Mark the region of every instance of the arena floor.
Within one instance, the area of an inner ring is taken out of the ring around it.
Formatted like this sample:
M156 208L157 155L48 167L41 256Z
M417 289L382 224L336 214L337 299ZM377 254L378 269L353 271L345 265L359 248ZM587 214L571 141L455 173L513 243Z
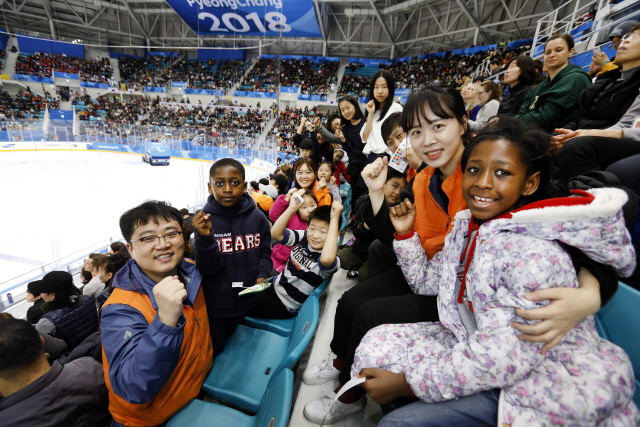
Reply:
M77 258L108 243L111 236L119 236L118 218L123 212L147 199L165 200L179 208L186 207L202 200L202 191L206 196L206 181L202 188L199 182L208 175L209 162L173 159L170 166L151 166L141 161L141 155L100 152L47 151L27 152L0 152L0 221L3 225L0 234L0 293L6 302L6 289L17 281L6 282L21 275L24 279L43 264L53 261L57 254L64 256L75 254ZM247 168L247 182L266 173L260 169ZM11 292L16 296L24 292L21 288Z

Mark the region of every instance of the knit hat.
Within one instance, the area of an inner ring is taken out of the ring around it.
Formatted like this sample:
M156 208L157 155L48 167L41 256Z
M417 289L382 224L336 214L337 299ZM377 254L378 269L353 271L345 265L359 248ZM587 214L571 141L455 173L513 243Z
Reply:
M60 293L74 286L72 276L68 272L62 271L53 271L46 274L40 281L34 282L33 290L40 294L43 293Z
M41 280L36 280L38 281L33 281L29 283L27 287L27 291L35 297L39 296L40 294L40 292L38 292L35 290L37 286L41 283Z
M620 24L611 32L609 36L609 40L611 40L615 37L622 37L628 33L630 32L630 30L639 22L629 21L625 21Z

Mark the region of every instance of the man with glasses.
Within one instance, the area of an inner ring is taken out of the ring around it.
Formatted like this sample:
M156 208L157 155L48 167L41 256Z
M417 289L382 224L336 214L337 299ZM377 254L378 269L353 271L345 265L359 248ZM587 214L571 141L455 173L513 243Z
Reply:
M123 214L120 219L120 228L132 258L116 275L113 284L113 292L102 308L100 317L105 379L109 392L109 409L117 426L126 425L154 426L161 425L198 395L203 382L212 366L213 360L208 318L202 288L210 278L203 277L192 261L184 259L184 240L182 236L183 217L178 210L163 202L147 201Z
M591 76L598 76L601 74L618 68L615 56L609 59L605 52L593 52L592 62L588 74ZM613 50L617 51L623 41L623 38L631 32L631 29L639 22L631 21L625 21L616 26L610 34L609 39L611 42Z

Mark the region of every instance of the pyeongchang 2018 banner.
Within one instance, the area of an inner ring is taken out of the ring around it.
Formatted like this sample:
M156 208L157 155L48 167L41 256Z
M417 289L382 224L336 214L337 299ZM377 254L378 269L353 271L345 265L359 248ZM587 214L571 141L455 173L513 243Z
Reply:
M198 35L234 35L300 37L322 37L317 20L313 0L167 0L167 2L176 12Z

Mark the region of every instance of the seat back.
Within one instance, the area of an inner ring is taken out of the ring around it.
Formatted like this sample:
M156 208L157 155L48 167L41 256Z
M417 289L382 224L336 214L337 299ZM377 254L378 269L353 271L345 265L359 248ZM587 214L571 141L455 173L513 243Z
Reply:
M293 384L294 376L292 371L288 369L283 369L280 373L271 380L263 396L259 410L255 418L254 427L287 427L291 410L293 389Z
M596 325L599 335L624 349L628 355L634 368L635 381L636 387L634 398L634 402L640 406L640 331L637 326L640 325L640 310L637 309L640 305L640 292L623 283L619 283L618 290L611 300L595 315Z
M289 343L286 353L277 369L273 374L275 377L283 368L291 369L302 354L313 336L318 325L319 319L319 299L315 296L309 296L299 311L292 331L289 337Z

